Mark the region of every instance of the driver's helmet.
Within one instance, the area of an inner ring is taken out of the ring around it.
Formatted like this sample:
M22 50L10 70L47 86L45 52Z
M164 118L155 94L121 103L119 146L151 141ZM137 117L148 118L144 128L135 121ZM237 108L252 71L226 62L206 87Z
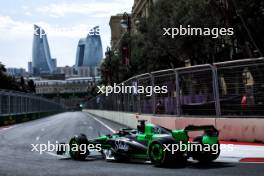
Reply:
M138 132L144 133L145 131L145 122L147 121L143 120L142 120L137 121L141 124L137 125L137 128Z

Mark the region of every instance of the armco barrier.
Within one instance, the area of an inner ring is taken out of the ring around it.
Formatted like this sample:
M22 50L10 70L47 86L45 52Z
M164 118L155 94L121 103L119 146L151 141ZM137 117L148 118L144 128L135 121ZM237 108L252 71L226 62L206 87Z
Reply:
M264 119L260 118L219 118L211 117L213 118L193 117L173 117L146 115L140 115L133 113L127 113L114 111L94 110L83 110L89 113L124 125L134 128L136 128L137 124L137 120L142 119L148 120L148 121L161 126L171 129L180 129L184 128L189 125L215 125L220 132L220 140L232 140L236 141L257 142L264 142L264 137L263 133L264 129ZM191 133L190 136L192 137L198 133Z
M64 111L65 107L57 103L41 97L37 96L34 94L19 92L8 90L4 90L0 89L0 126L14 124L36 119L42 117L50 115Z
M4 126L16 124L29 121L38 119L44 117L56 114L56 113L60 113L58 112L40 112L38 113L21 114L17 115L3 116L0 117L0 126Z

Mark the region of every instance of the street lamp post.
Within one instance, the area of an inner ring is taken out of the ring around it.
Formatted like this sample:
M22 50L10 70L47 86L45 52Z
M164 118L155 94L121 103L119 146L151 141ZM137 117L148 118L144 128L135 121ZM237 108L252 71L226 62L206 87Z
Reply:
M105 53L106 59L110 59L109 60L107 67L109 68L107 68L108 72L107 76L108 80L108 84L111 84L112 82L112 80L111 73L112 75L111 70L111 61L112 63L111 57L112 51L111 53L111 48L109 47L108 46Z
M123 19L120 22L121 27L127 30L128 36L130 37L131 33L131 18L129 14L125 12L123 15ZM130 38L129 39L128 46L122 46L122 52L123 52L125 56L126 57L122 59L125 59L125 65L128 67L130 61L131 53L131 45Z
M125 12L123 15L123 18L120 22L122 28L127 29L127 31L130 35L131 29L131 19L129 14Z

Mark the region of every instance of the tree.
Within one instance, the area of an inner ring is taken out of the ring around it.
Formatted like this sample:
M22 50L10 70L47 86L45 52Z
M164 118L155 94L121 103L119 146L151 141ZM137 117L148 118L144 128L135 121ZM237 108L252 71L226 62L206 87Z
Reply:
M1 63L0 64L0 80L1 84L0 85L0 89L7 89L19 91L20 89L19 90L19 86L18 84L14 78L9 76L6 74L6 70L5 66Z
M28 83L28 89L30 92L35 93L36 92L36 88L35 84L33 80L29 80Z
M233 26L236 30L239 49L240 49L240 53L242 57L256 57L263 56L264 52L264 39L263 35L264 29L264 1L262 0L245 0L241 1L235 0L229 0L229 4L233 7L232 18Z
M264 4L263 0L246 0L242 1L234 0L219 1L213 0L159 0L156 4L151 7L149 17L140 19L140 23L138 27L138 32L130 35L126 35L121 39L120 46L129 45L131 50L130 66L126 73L122 68L126 68L121 64L122 61L118 62L120 67L119 69L114 68L118 65L106 63L110 60L106 60L102 67L103 73L107 73L107 69L116 70L113 74L122 75L117 81L123 81L129 77L143 73L165 69L181 67L185 66L185 61L190 60L192 65L199 64L203 64L238 59L263 56L264 50L264 39L263 35L264 29ZM181 25L185 27L189 25L194 28L234 28L234 36L220 36L217 38L212 38L212 36L179 36L172 38L169 36L163 36L164 32L163 28L177 28ZM118 56L117 60L122 60L122 56ZM122 54L122 46L118 51Z
M20 78L20 90L22 91L26 91L25 82L24 77L22 75Z
M145 25L144 23L141 25L146 26L145 32L136 35L142 35L144 43L137 43L133 47L133 52L139 53L143 53L144 59L148 66L148 69L152 71L155 70L179 67L184 66L184 62L189 59L195 64L200 64L210 62L211 56L217 42L218 44L218 39L212 39L211 37L197 36L177 36L176 38L172 38L169 36L163 36L164 32L163 28L176 28L181 25L185 27L188 25L201 28L208 27L208 28L219 27L221 21L220 12L215 9L210 1L200 0L195 1L189 0L180 0L176 1L172 0L160 0L151 10L150 16L147 20ZM140 44L139 47L136 46Z
M4 65L0 62L0 73L3 74L1 73L6 72L6 69Z

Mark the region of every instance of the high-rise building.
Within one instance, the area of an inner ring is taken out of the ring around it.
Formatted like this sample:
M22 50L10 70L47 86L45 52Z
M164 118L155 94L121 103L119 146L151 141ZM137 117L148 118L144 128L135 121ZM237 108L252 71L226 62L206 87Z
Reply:
M30 75L33 74L32 61L28 62L28 72Z
M26 76L26 70L23 68L7 68L7 71L8 75L18 77L22 76Z
M56 58L52 58L51 60L53 71L56 70L57 66L57 62Z
M47 36L44 30L40 27L36 25L34 25L34 35L33 39L32 58L32 63L33 75L49 74L53 72L54 70L54 63L53 63L51 58L49 46Z
M112 50L115 50L119 48L119 44L123 34L125 33L125 29L121 27L120 22L123 18L123 14L116 14L118 15L111 16L109 24L111 29L111 44Z
M97 67L100 64L103 57L103 53L101 40L99 26L96 26L90 31L86 38L84 38L80 39L78 44L76 58L76 62L75 66L78 71L78 67L89 67L92 69L93 67Z

